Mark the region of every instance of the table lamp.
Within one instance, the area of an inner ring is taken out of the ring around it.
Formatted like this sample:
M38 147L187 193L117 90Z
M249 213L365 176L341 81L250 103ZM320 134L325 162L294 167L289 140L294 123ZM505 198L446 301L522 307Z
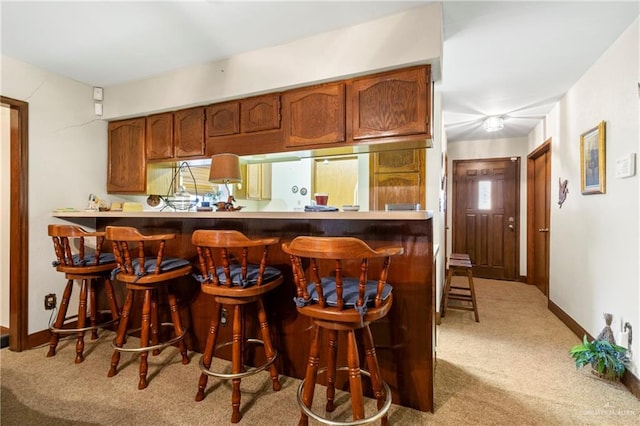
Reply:
M228 198L224 210L239 210L232 205L235 200L231 194L230 189L228 184L241 182L241 175L238 155L227 153L212 155L211 160L209 179L210 183L224 183L227 190ZM221 210L220 205L217 210Z

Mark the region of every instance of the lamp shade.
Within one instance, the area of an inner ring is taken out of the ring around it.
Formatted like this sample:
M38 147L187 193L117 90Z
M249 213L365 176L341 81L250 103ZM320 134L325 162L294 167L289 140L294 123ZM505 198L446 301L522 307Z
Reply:
M209 181L213 183L234 183L241 182L241 175L240 170L239 157L234 154L225 153L211 156L211 163L210 168Z

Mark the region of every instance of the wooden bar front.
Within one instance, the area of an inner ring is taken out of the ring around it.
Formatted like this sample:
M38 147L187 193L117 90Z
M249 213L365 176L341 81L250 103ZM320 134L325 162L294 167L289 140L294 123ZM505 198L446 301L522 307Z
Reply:
M391 388L394 403L423 411L433 411L433 395L435 327L435 289L432 282L433 267L432 220L428 212L397 213L393 212L361 212L360 216L344 213L323 214L309 213L284 213L268 215L240 213L190 213L118 214L106 212L94 214L61 213L54 216L100 230L109 225L133 226L145 233L177 233L177 239L167 243L167 253L195 261L196 252L190 241L192 232L197 229L234 229L251 236L279 236L282 242L291 240L298 235L333 236L352 236L365 240L372 248L394 245L404 246L404 255L392 257L388 280L393 286L394 303L387 317L371 324L377 354L384 379ZM285 283L264 300L276 333L274 344L279 351L278 366L280 373L303 380L306 366L312 323L307 317L298 315L293 300L295 293L288 256L282 252L279 245L269 252L269 263L281 269L285 275ZM189 349L203 352L210 320L212 299L200 292L199 283L190 277L185 277L176 285L184 324L189 328ZM230 327L222 327L221 339L230 339ZM357 275L357 265L345 265L345 272L354 271ZM248 328L256 327L249 310Z

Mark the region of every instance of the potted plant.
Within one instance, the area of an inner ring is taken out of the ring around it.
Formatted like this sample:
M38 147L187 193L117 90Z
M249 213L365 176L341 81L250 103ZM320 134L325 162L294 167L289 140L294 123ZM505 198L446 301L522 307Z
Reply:
M591 365L593 373L601 377L609 380L616 381L620 379L624 373L625 369L625 363L628 362L627 349L623 347L602 339L596 340L589 342L585 334L582 343L571 348L569 352L571 356L575 359L576 367L579 368L588 364Z

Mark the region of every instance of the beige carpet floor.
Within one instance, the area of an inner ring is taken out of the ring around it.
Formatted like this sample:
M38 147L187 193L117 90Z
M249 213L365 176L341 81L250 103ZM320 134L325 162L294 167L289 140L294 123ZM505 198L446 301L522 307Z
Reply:
M438 329L438 355L435 386L435 413L426 413L393 405L390 411L390 424L398 425L640 425L640 402L620 384L603 381L585 369L577 370L567 352L570 347L580 341L546 308L546 299L534 288L518 283L476 279L480 323L473 322L473 313L449 310ZM159 357L150 357L150 381L147 389L140 391L136 389L138 364L133 356L123 355L120 374L112 378L106 378L111 351L112 333L104 333L98 341L87 342L85 363L74 365L74 340L63 340L55 357L46 359L46 346L19 353L0 350L0 373L1 391L0 424L5 425L204 425L229 424L231 391L228 383L210 379L207 397L197 404L194 399L199 373L198 364L199 354L192 354L192 363L184 367L175 348L167 348ZM299 415L295 395L299 381L282 376L283 388L279 393L272 392L268 373L262 373L242 380L242 425L296 425ZM344 411L338 410L337 418L349 419ZM215 360L220 369L228 367L225 361ZM348 402L347 396L342 394L336 401ZM370 400L366 408L369 412L375 408ZM321 411L320 404L314 410Z

